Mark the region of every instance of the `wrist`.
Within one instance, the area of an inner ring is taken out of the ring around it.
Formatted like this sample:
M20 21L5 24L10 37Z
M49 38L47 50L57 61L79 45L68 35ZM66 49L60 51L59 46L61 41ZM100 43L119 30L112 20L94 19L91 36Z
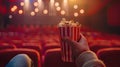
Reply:
M76 54L74 56L74 60L76 60L82 53L90 51L91 50L81 50L83 51L76 52Z
M96 59L97 60L98 59L95 53L89 50L87 51L85 51L80 54L79 55L75 60L75 62L77 65L78 66L82 66L85 62Z

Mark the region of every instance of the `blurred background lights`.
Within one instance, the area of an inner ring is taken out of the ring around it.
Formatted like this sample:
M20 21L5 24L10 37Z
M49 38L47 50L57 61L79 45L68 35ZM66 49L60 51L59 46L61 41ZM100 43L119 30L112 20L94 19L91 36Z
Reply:
M34 6L37 7L38 6L38 2L34 2Z
M58 7L59 6L59 2L55 2L55 6Z
M64 3L68 3L68 0L63 0Z
M74 17L78 17L79 14L76 12L74 13Z
M11 8L11 12L14 12L16 10L13 8Z
M80 9L80 13L82 14L85 13L84 9Z
M24 8L25 10L29 10L30 8L30 0L24 0L25 5Z
M50 3L54 3L56 1L54 0L50 0Z
M11 8L11 12L15 12L13 11L17 10L18 7L15 5Z
M65 11L61 11L62 13L61 12L62 15L66 14L68 17L69 13L69 5L68 0L63 0L62 5L62 9Z
M43 14L48 14L48 10L46 8L44 11L43 9Z
M61 10L61 15L65 15L65 11L63 10Z
M12 19L12 15L9 15L9 19Z
M74 5L73 7L74 9L78 9L78 5Z
M61 7L56 7L56 10L59 11L61 10Z
M18 12L19 14L23 14L23 10L19 10Z
M29 7L30 1L31 0L24 0L25 6L28 7Z
M12 7L15 9L17 9L17 6L15 5Z
M24 2L20 2L20 5L23 6L24 6Z
M34 14L36 13L32 11L30 14L32 16L36 15Z
M38 0L39 3L43 1L42 0Z
M25 0L20 2L19 3L20 6L16 5L13 5L10 10L12 11L10 12L15 12L14 15L16 12L17 10L17 13L21 14L25 13L27 15L26 13L28 13L29 16L31 14L33 16L37 13L39 12L39 14L48 14L50 16L54 16L52 15L56 16L58 14L62 15L71 16L71 15L76 17L80 14L84 14L85 13L84 9L80 9L79 6L79 4L77 4L77 0L64 0L61 2L54 0L49 0L49 2L48 2L46 7L46 3L44 3L44 0L39 0L33 1L29 0ZM72 4L69 3L73 2L72 3ZM57 13L58 12L60 13Z
M44 8L44 2L41 0L36 1L38 2L39 13L42 14L42 12Z
M39 12L39 9L37 8L33 9L36 11L34 12Z

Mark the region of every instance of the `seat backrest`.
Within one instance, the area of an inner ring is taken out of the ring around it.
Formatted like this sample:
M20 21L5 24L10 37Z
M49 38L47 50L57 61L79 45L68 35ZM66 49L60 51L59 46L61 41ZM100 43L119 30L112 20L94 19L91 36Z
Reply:
M55 48L57 49L50 49L45 52L44 66L45 67L76 67L74 63L67 63L62 61L61 56L61 49L59 48Z
M41 67L41 61L39 53L35 50L29 49L7 49L5 50L1 50L0 53L0 67L5 67L5 66L15 55L20 54L27 54L32 60L35 66L36 67Z
M0 50L7 49L12 49L16 48L16 46L12 44L6 43L0 43Z
M107 67L120 67L120 48L103 48L105 49L100 49L97 53L99 59L100 59L105 63Z
M110 41L106 40L100 40L102 39L98 40L93 40L93 41L90 45L90 49L96 53L99 49L108 48L112 47L112 43L111 45Z
M43 51L44 52L47 50L51 49L60 48L60 47L59 43L51 42L53 43L46 43L43 48L44 48Z
M42 48L42 46L38 44L34 43L23 43L21 46L21 47L34 49L38 51L39 52L41 52Z

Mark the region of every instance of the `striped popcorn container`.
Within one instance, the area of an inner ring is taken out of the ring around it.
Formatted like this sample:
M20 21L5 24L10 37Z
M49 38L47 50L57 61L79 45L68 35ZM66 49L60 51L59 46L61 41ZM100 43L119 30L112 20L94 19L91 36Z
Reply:
M73 62L72 52L71 47L70 45L65 42L63 42L62 43L61 38L66 37L68 37L72 39L73 40L77 41L80 37L80 26L81 28L80 24L76 23L75 23L72 21L63 21L65 22L60 22L58 26L60 35L59 34L61 47L62 60L65 62Z

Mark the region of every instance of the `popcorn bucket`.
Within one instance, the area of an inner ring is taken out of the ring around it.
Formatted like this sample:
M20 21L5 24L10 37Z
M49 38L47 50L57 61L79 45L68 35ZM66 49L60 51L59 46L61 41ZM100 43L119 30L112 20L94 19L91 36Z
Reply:
M67 20L66 22L62 23L64 22L59 23L59 27L58 25L59 29L60 35L59 34L60 39L64 37L68 37L72 39L73 40L77 41L80 37L80 25L77 23L71 23L70 21L68 22ZM65 62L73 62L72 52L71 47L70 45L65 42L60 41L62 42L59 44L61 44L61 48L62 60Z

